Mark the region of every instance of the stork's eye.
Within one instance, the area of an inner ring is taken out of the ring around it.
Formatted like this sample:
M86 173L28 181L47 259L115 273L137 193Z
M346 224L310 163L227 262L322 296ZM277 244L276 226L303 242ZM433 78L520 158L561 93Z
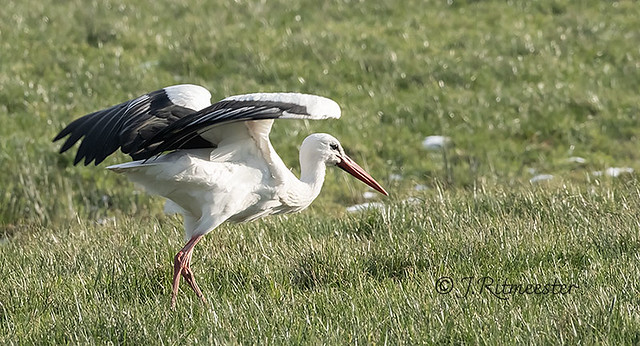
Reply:
M332 143L331 145L330 143L330 149L332 150L336 150L337 152L338 148L338 145L334 143Z

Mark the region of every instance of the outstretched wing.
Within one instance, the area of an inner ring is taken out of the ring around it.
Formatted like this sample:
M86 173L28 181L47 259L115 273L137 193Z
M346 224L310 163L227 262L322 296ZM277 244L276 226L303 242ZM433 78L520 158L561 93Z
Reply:
M292 93L260 93L232 96L209 106L210 93L205 89L194 85L180 85L162 89L101 111L95 112L78 119L70 124L56 136L55 141L70 135L59 152L64 152L84 136L73 164L76 164L84 158L86 166L93 160L98 164L119 148L134 159L146 159L169 150L214 147L225 138L226 132L223 126L241 121L283 119L320 119L340 117L340 108L334 101L320 96ZM254 127L259 133L251 133L252 136L266 137L270 128L270 122Z
M210 105L211 94L205 88L194 85L177 85L158 90L141 96L137 98L84 116L72 122L55 137L54 142L69 135L59 152L65 152L84 136L74 160L74 165L83 160L86 166L94 160L96 165L119 148L134 159L141 159L146 158L137 154L143 148L142 144L168 125L187 115L202 109ZM193 147L212 146L201 138L194 137L188 145Z
M158 132L150 139L143 144L150 156L156 155L165 151L183 148L195 138L204 138L212 142L217 142L224 139L224 125L242 121L249 121L283 119L315 119L340 118L341 112L339 105L332 100L321 96L295 93L253 93L255 94L238 95L229 97L197 112L188 115L176 121ZM268 137L271 121L258 126L252 126L249 132L260 131L265 133L250 133L254 138L261 137ZM217 129L215 137L210 134L213 129Z

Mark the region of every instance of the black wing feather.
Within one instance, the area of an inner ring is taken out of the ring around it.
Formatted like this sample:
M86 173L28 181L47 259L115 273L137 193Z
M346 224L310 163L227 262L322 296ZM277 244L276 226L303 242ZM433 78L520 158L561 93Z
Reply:
M137 98L84 116L72 122L52 140L57 141L65 137L69 136L60 149L60 153L67 151L76 143L82 139L74 160L74 165L84 160L84 166L94 161L96 165L101 162L108 156L120 148L123 153L130 154L134 159L145 158L134 153L143 148L142 144L152 138L156 133L182 117L195 112L195 110L173 104L166 94L165 89L161 89L141 96ZM207 142L200 138L195 138L189 147L213 147L212 143Z
M174 104L166 93L165 88L141 96L135 99L84 116L72 122L55 137L53 141L69 136L61 148L60 153L67 151L77 142L84 137L74 160L74 165L82 161L87 165L93 161L97 165L119 148L136 160L147 159L169 150L203 148L213 148L218 145L209 141L202 134L214 127L236 122L268 119L304 117L312 116L307 110L306 106L299 103L277 101L278 95L274 96L274 100L251 98L255 95L242 95L223 100L198 111ZM339 117L339 109L337 105L330 117Z
M102 116L96 117L94 121L87 120L86 125L90 125L85 132L84 138L78 149L74 160L74 164L79 163L84 157L84 165L87 165L99 155L102 156L106 152L114 152L118 147L118 143L114 141L105 141L104 139L109 137L104 135L105 129L113 129L114 125L113 122L117 123L118 118L117 116L118 112L122 111L122 107L117 108L106 113Z
M143 143L145 152L144 156L152 157L166 151L180 149L185 149L187 145L197 137L213 127L240 121L275 119L279 118L286 112L298 114L306 114L306 107L297 104L278 102L246 100L248 101L223 100L199 111L188 115L174 122L155 134L153 138Z

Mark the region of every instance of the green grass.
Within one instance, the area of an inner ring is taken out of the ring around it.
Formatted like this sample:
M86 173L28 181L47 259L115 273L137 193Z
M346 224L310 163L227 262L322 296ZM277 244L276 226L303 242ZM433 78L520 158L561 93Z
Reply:
M639 182L636 172L616 178L592 174L610 167L638 168L640 56L637 22L640 10L635 1L344 1L291 3L284 1L157 1L63 2L29 0L5 4L0 12L0 209L0 343L331 343L569 343L640 344ZM258 91L289 91L315 93L333 98L344 108L342 120L317 122L282 121L274 126L272 141L285 162L297 170L297 149L303 138L313 132L332 132L351 155L392 193L384 209L348 215L344 207L363 201L364 185L332 169L319 199L303 214L242 225L225 225L207 235L195 250L193 270L210 304L203 306L188 289L179 294L177 311L168 310L173 255L183 245L181 219L162 215L162 201L133 190L123 177L105 171L104 166L128 159L120 153L98 167L73 167L71 154L59 155L51 138L73 118L176 83L198 83L210 89L216 100L230 95ZM569 294L515 294L502 301L476 283L484 276L512 284L546 284L558 281L579 286ZM452 144L445 154L421 149L422 138L433 134L451 136ZM454 288L448 295L436 293L436 281L444 275L453 278ZM531 185L529 179L541 173L554 175L551 181ZM471 276L474 292L462 298ZM586 159L585 164L568 161L574 155Z
M115 342L142 343L148 339L172 344L182 342L298 343L303 342L355 343L508 342L552 343L558 341L619 344L639 342L638 256L640 244L636 207L640 201L640 190L636 182L608 184L587 192L577 188L532 189L515 192L498 189L486 194L448 193L424 196L414 204L393 203L387 210L340 218L326 218L311 214L288 219L276 217L259 223L221 227L196 248L194 269L210 304L205 306L187 289L180 293L176 312L168 310L173 252L182 245L179 220L164 218L124 218L104 225L80 221L53 227L30 227L21 229L3 246L2 329L3 340L33 343L50 342ZM474 285L476 292L465 297L465 277L489 276L500 282L552 284L554 280L579 286L567 294L513 294L503 301ZM437 294L434 281L443 276L453 277L456 287L449 295Z

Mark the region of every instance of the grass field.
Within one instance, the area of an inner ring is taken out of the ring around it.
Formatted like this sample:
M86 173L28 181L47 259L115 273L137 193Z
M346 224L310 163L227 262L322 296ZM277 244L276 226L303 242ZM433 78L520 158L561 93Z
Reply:
M26 1L5 3L0 14L0 238L0 344L119 343L366 344L501 343L640 344L640 215L639 146L640 34L637 23L640 7L636 1L388 1L101 1ZM234 94L262 91L308 92L333 98L343 107L343 118L335 121L282 121L274 126L272 142L287 164L297 171L297 150L303 138L313 132L332 132L348 152L391 192L391 198L364 199L365 186L338 170L331 170L320 198L302 214L222 227L207 235L195 250L193 268L209 304L205 306L183 286L175 312L168 309L173 255L183 244L181 219L162 215L162 201L136 190L122 177L105 171L104 166L129 159L120 153L97 167L73 167L73 154L59 155L52 137L74 118L165 86L182 83L201 84L211 90L215 100ZM426 151L420 144L427 135L443 135L452 139L446 150ZM347 214L346 206L370 201L383 202L385 208Z

